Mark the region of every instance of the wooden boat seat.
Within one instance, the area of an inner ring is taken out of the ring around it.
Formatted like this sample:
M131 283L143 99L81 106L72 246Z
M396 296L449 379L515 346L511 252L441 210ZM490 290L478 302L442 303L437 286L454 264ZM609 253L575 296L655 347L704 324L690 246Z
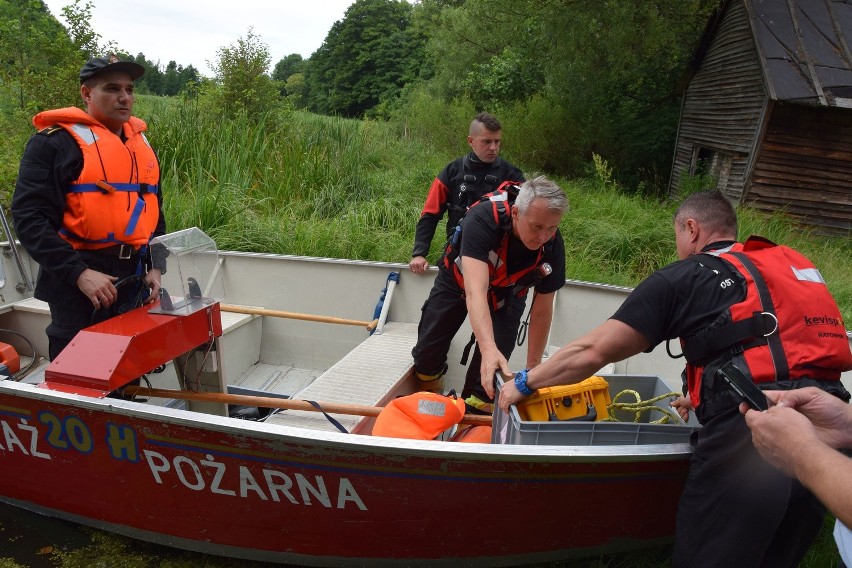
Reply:
M414 387L412 350L417 338L417 323L386 322L381 334L371 335L294 397L298 399L374 406L380 406L395 396L396 391L411 392ZM322 413L291 410L283 410L266 418L266 423L279 424L328 431L338 431L336 427L328 421ZM360 416L333 414L334 418L350 432L360 433L372 419ZM381 361L381 366L376 365L376 361Z

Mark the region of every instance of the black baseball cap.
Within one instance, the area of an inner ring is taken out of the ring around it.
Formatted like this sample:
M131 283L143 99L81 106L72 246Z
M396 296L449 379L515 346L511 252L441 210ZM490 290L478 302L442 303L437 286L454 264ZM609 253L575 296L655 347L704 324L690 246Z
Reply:
M143 66L131 61L119 61L114 55L107 58L91 58L82 68L79 76L81 85L88 80L96 75L105 71L118 71L128 73L134 81L141 77L146 72Z

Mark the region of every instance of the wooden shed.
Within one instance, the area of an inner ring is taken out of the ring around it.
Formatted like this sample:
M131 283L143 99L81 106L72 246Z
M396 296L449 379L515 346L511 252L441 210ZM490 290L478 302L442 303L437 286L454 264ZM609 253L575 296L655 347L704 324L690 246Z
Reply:
M765 211L783 210L803 222L843 234L852 233L852 52L852 0L725 0L708 24L699 47L681 85L685 85L669 191L676 194L685 175L710 174L716 178L719 189L731 199Z

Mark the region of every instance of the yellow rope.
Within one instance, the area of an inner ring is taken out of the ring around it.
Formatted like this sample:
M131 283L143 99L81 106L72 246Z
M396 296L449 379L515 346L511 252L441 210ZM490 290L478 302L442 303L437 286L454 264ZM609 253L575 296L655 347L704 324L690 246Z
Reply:
M629 389L625 389L612 398L611 404L607 406L609 417L601 421L621 421L613 416L616 411L634 412L634 417L633 422L640 423L642 412L658 411L664 415L658 419L648 422L654 424L682 423L681 419L675 411L653 404L669 397L672 400L682 395L676 392L669 392L647 400L643 401L637 391ZM631 395L635 398L635 402L620 402L621 397Z

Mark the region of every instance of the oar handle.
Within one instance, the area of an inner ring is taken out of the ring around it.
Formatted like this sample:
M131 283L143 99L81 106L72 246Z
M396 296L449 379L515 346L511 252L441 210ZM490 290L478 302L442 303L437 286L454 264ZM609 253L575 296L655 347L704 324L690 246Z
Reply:
M309 314L243 306L224 304L220 304L221 311L227 312L276 317L326 323L361 326L371 330L376 327L378 320L369 321L356 320L327 316Z
M188 400L217 403L287 409L350 415L369 416L378 416L383 407L360 405L344 403L318 402L321 409L317 409L307 401L302 400L271 397L204 392L196 392L166 389L151 388L131 385L124 388L126 394L133 395ZM471 425L492 425L492 416L466 414L459 423Z

